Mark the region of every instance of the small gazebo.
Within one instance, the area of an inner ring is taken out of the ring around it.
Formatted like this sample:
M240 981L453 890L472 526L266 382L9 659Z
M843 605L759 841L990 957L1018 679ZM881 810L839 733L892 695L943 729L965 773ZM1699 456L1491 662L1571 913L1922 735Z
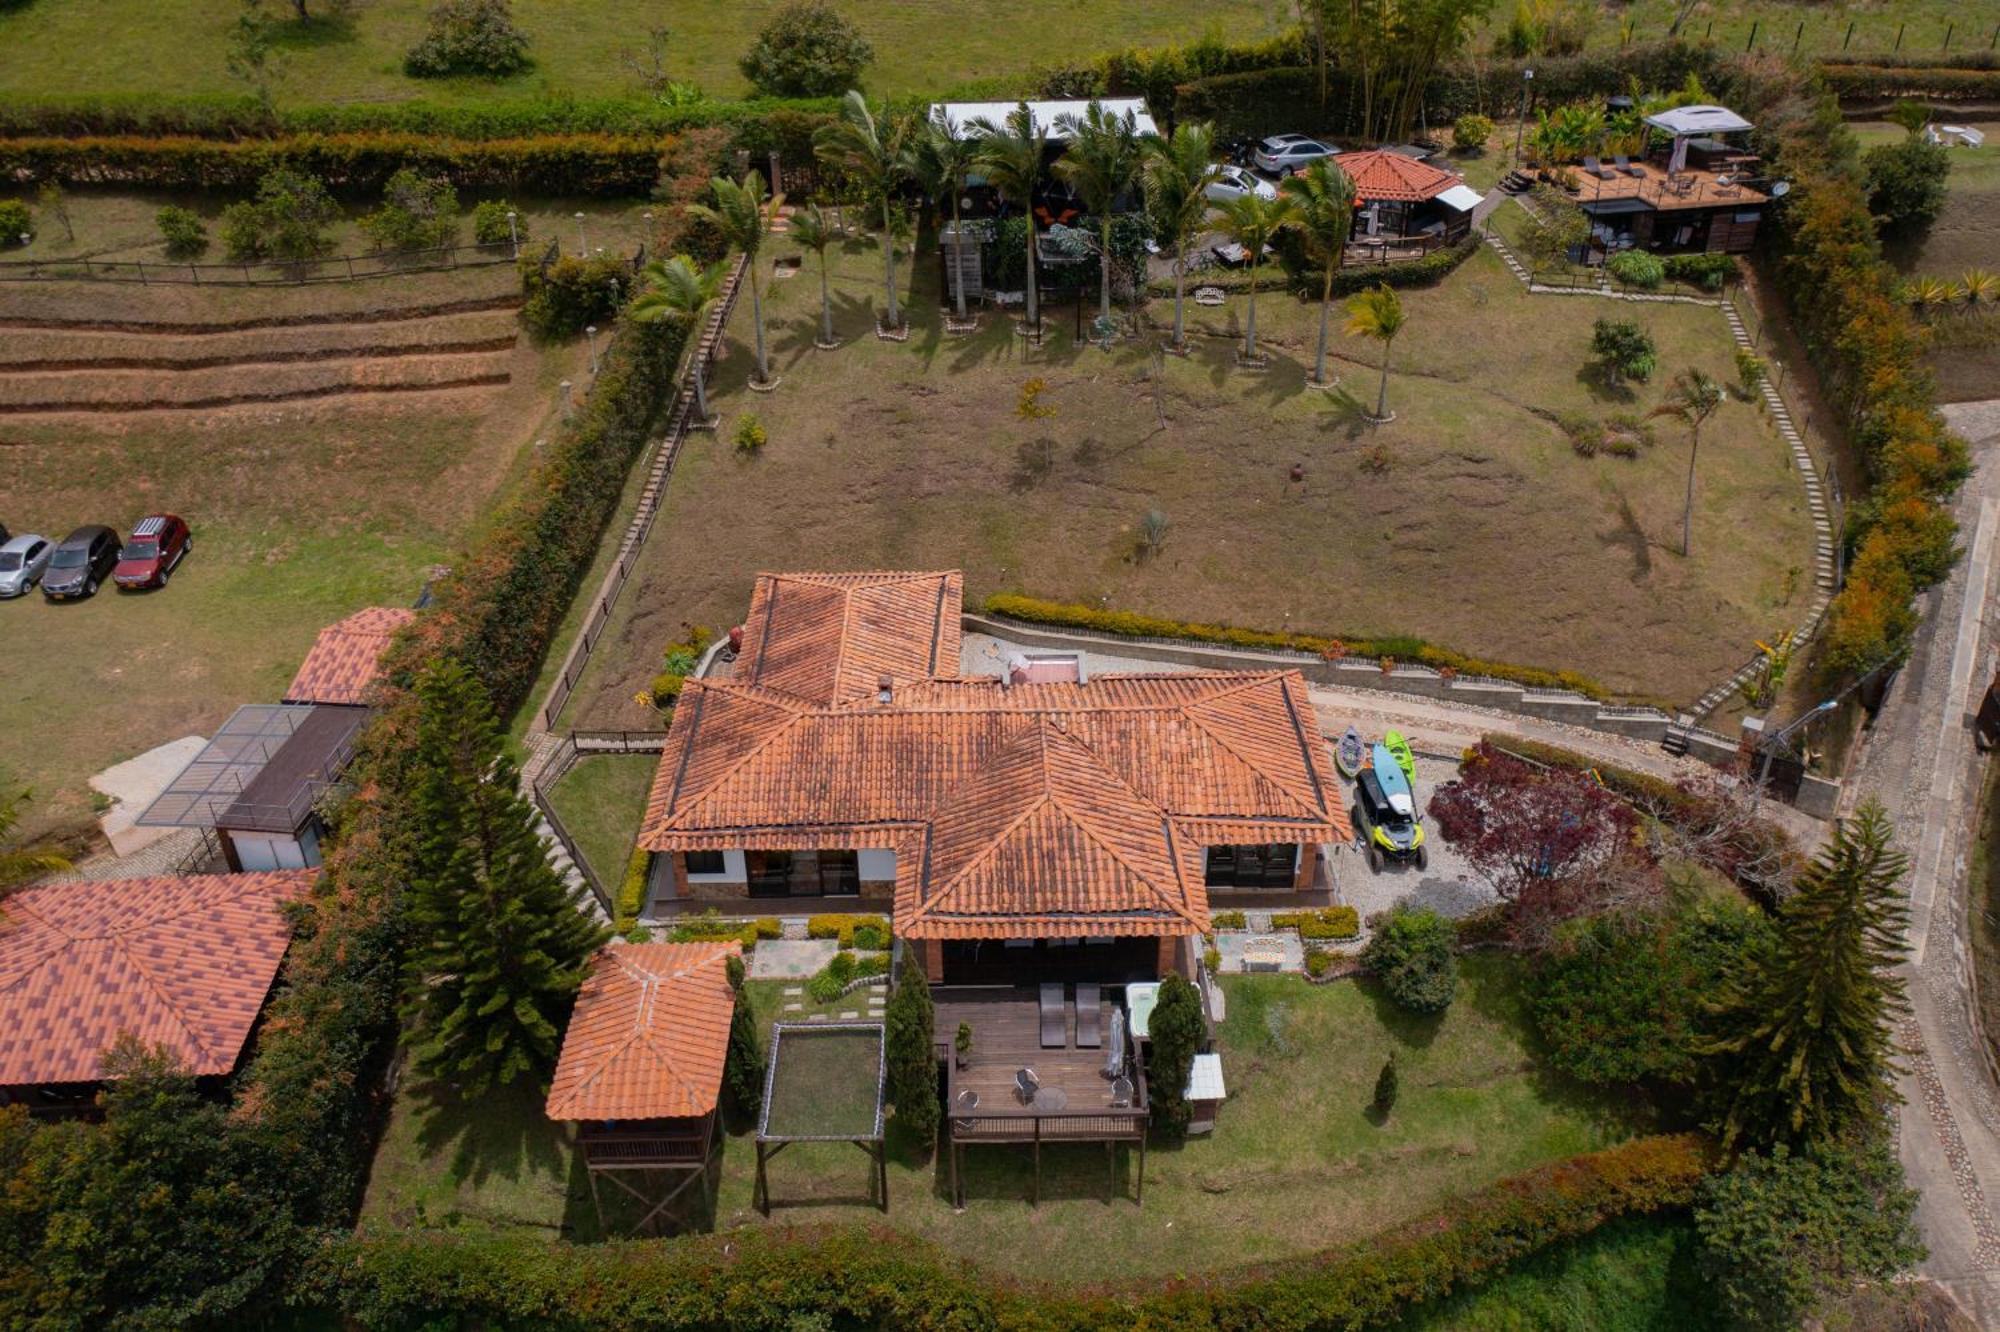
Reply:
M719 1139L716 1129L717 1110L736 996L728 975L728 959L741 954L738 942L631 944L615 941L600 951L581 989L562 1049L545 1110L552 1120L578 1122L578 1138L601 1227L605 1219L597 1182L600 1174L648 1208L634 1232L650 1226L678 1196L703 1179Z
M1460 239L1470 230L1474 211L1483 199L1456 174L1389 148L1340 154L1331 160L1355 184L1357 216L1350 249L1369 253L1387 246L1434 248Z

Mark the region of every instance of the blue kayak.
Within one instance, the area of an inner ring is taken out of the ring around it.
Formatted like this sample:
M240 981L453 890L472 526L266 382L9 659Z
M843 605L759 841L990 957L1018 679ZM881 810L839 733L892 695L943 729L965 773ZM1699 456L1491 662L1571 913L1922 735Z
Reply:
M1408 776L1387 744L1378 742L1372 748L1372 767L1385 796L1392 801L1399 794L1413 803L1413 793Z

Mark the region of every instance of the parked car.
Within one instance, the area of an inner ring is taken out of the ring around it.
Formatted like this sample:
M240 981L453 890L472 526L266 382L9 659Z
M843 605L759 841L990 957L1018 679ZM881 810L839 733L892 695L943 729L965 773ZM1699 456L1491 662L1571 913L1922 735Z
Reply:
M1364 768L1357 774L1356 789L1358 799L1352 811L1353 822L1365 843L1370 869L1380 872L1385 859L1413 862L1419 870L1427 869L1428 857L1424 845L1424 832L1409 795L1388 796L1374 768Z
M51 543L44 537L33 534L24 534L0 544L0 598L14 598L24 595L42 576L49 562L52 551Z
M1339 150L1335 147L1302 135L1288 134L1267 138L1261 141L1254 157L1255 165L1261 170L1274 176L1283 175L1319 159L1335 155Z
M110 528L99 525L86 525L76 529L55 547L41 581L42 592L47 600L80 599L94 595L102 581L117 566L120 547L118 534Z
M131 539L120 552L113 574L113 580L120 588L133 589L164 587L180 562L192 548L191 533L183 520L172 513L145 517L134 527Z
M1277 186L1238 166L1224 164L1215 167L1204 189L1205 198L1213 202L1224 202L1251 194L1267 199L1276 198Z

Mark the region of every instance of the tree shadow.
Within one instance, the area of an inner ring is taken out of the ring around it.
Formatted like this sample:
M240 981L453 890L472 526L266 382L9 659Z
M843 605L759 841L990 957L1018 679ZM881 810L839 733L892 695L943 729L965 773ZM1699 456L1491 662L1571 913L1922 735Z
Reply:
M351 43L358 37L353 14L316 14L303 19L294 18L269 25L267 32L271 46L286 52L308 51Z
M1616 522L1609 530L1596 534L1599 545L1609 548L1626 550L1632 561L1631 582L1643 583L1649 579L1652 571L1651 544L1639 522L1627 496L1621 488L1617 490L1618 516Z
M1614 383L1607 380L1603 367L1600 363L1593 361L1582 365L1575 374L1575 380L1589 395L1594 402L1629 406L1639 402L1638 394L1630 383L1623 380Z
M1378 1024L1402 1047L1415 1050L1426 1049L1432 1045L1443 1028L1448 1012L1432 1014L1414 1012L1401 1006L1391 999L1382 985L1371 977L1359 976L1352 981L1369 1000ZM1461 980L1461 996L1458 1002L1463 1002L1463 980Z
M560 1128L545 1117L541 1092L526 1081L497 1089L477 1097L466 1096L449 1083L428 1079L410 1086L405 1093L424 1107L416 1142L428 1158L450 1157L446 1168L450 1180L479 1187L495 1176L515 1182L532 1173L554 1177L564 1173L566 1148Z
M1549 1048L1532 1016L1530 961L1524 958L1488 956L1462 968L1458 1003L1468 1004L1472 1010L1508 1031L1530 1058L1522 1070L1536 1099L1581 1119L1600 1132L1626 1134L1651 1130L1660 1122L1659 1107L1639 1089L1610 1090L1591 1087L1558 1070L1551 1061Z
M617 1172L652 1200L642 1200L600 1171L593 1199L593 1186L582 1150L573 1151L562 1226L564 1239L576 1244L624 1240L640 1234L661 1236L714 1231L717 1220L724 1159L732 1144L725 1135L711 1154L700 1182L691 1184L649 1220L655 1202L684 1181L680 1172ZM748 1150L740 1142L735 1149Z
M1131 1204L1138 1181L1139 1154L1137 1144L1074 1142L1043 1144L1040 1150L1040 1181L1038 1197L1035 1180L1035 1151L1031 1144L967 1143L959 1160L961 1194L968 1205L978 1200L1013 1203L1070 1201ZM933 1194L948 1202L953 1202L950 1152L948 1144L937 1153L937 1166L933 1175ZM1183 1144L1154 1141L1146 1148L1150 1154L1177 1152Z
M1372 425L1370 418L1371 408L1343 381L1330 389L1322 391L1326 399L1326 407L1320 418L1322 431L1340 433L1351 442L1367 436Z

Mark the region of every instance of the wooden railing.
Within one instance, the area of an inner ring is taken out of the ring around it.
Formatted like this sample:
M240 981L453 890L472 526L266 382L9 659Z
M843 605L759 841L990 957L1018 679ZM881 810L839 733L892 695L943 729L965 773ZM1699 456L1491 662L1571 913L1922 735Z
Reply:
M1142 1106L1129 1109L1041 1112L1026 1108L1019 1111L951 1113L952 1137L961 1142L1026 1142L1139 1140L1144 1137L1150 1112Z
M587 1162L593 1165L666 1165L698 1163L703 1160L706 1147L705 1140L698 1136L586 1136L582 1140Z

